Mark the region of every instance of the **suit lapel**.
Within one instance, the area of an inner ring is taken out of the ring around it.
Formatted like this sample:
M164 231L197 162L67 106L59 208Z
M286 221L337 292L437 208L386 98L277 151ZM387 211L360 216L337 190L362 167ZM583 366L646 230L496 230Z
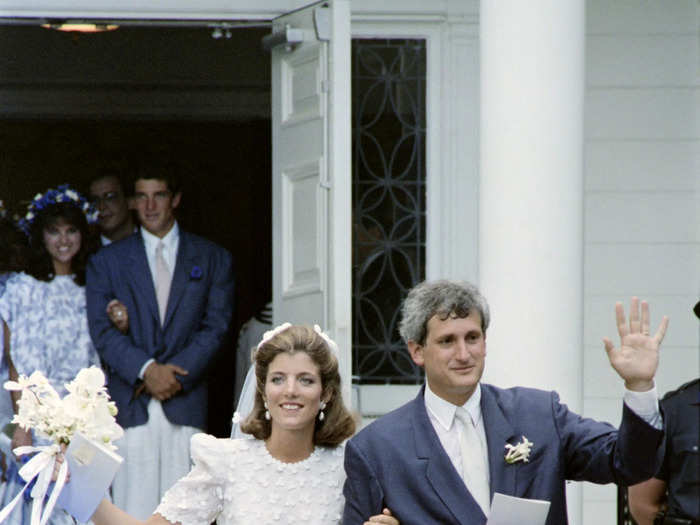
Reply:
M507 464L504 459L505 451L505 445L515 434L501 407L497 403L491 387L482 383L481 388L482 393L481 406L483 420L487 441L490 478L490 494L492 499L494 492L498 492L509 495L515 495L516 481L516 469L511 465Z
M136 296L144 299L149 310L155 319L159 321L159 314L155 290L151 273L147 258L144 244L141 235L137 233L132 236L132 245L130 249L130 262L129 266L130 278L129 282L131 283Z
M180 230L180 236L175 266L168 298L165 321L162 326L165 328L171 320L183 294L189 278L188 272L195 264L196 254L192 253L192 247L187 233Z
M424 401L424 386L413 403L413 424L417 458L426 461L426 478L438 496L460 524L465 525L475 525L485 523L486 519L479 506L469 492L444 449L441 445L440 440L429 418Z

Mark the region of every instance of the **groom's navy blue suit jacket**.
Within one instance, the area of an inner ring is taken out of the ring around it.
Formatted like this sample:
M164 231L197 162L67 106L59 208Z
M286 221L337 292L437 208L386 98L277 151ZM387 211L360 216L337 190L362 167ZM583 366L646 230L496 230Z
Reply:
M560 403L556 393L524 388L501 389L482 383L481 408L488 446L491 498L495 492L519 497L552 501L546 525L566 525L565 480L585 480L597 483L631 484L651 477L655 472L657 452L664 433L650 426L625 406L619 432L609 424L582 418ZM345 467L347 475L344 492L346 498L343 525L361 525L367 517L381 512L382 507L389 507L403 525L426 525L439 524L484 525L486 518L460 477L443 448L429 418L422 388L416 399L371 424L348 442L345 451ZM504 459L506 443L517 444L524 436L534 444L528 462L507 464Z
M205 239L180 230L176 262L172 278L165 321L161 327L155 290L141 234L137 232L125 239L102 248L92 257L87 268L86 287L87 309L90 333L96 348L105 366L109 392L118 407L117 421L125 428L145 424L148 419L147 407L150 396L144 394L133 399L134 390L140 384L138 373L148 359L155 358L156 362L176 364L188 371L188 375L178 377L184 389L163 403L163 409L169 422L206 429L207 403L207 370L227 333L232 318L234 283L231 256L227 250ZM106 303L116 298L126 305L129 317L129 331L123 335L112 324L106 314Z

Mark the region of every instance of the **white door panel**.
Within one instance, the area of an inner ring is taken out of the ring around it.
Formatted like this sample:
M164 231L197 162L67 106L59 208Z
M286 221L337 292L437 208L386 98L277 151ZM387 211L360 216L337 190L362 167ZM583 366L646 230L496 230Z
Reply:
M282 253L279 261L282 265L282 299L289 300L315 294L321 295L324 291L322 279L324 275L326 252L326 245L322 241L327 235L324 221L326 217L326 200L325 191L320 188L321 169L320 162L310 162L302 165L287 167L281 174L281 210L280 219L282 230ZM318 323L324 322L326 318L317 318Z
M313 6L275 19L272 33L284 31L286 25L304 31L304 41L293 48L284 44L272 48L273 204L273 295L275 323L286 321L297 323L316 323L326 327L326 311L324 300L326 289L326 270L323 255L327 241L325 229L327 208L325 192L319 191L321 173L327 161L327 156L324 150L325 134L324 116L327 97L321 88L326 81L325 50L327 43L316 40L313 24Z
M337 341L341 350L340 362L344 385L344 394L349 400L351 336L350 218L351 210L350 177L350 61L349 2L341 0L319 2L275 19L273 23L273 34L303 34L303 42L290 44L280 43L272 49L273 227L273 322L317 323Z

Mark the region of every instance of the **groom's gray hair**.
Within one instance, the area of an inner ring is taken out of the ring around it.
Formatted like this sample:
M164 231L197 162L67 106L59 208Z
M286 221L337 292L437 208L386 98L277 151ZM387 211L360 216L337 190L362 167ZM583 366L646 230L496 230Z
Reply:
M473 309L480 314L482 330L485 334L490 320L489 307L486 299L482 296L477 287L470 283L462 281L438 280L436 281L423 281L410 290L402 305L402 318L399 325L399 332L405 342L413 341L421 345L425 344L425 340L427 333L427 323L435 315L444 320L451 316L466 318Z

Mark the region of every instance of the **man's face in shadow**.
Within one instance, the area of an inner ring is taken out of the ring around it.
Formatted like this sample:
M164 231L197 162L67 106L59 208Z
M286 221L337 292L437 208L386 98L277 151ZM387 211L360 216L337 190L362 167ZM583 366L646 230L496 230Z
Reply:
M96 180L91 183L89 190L89 198L99 213L98 223L102 234L108 237L119 229L130 220L130 212L127 201L122 188L119 182L115 177L108 176Z

